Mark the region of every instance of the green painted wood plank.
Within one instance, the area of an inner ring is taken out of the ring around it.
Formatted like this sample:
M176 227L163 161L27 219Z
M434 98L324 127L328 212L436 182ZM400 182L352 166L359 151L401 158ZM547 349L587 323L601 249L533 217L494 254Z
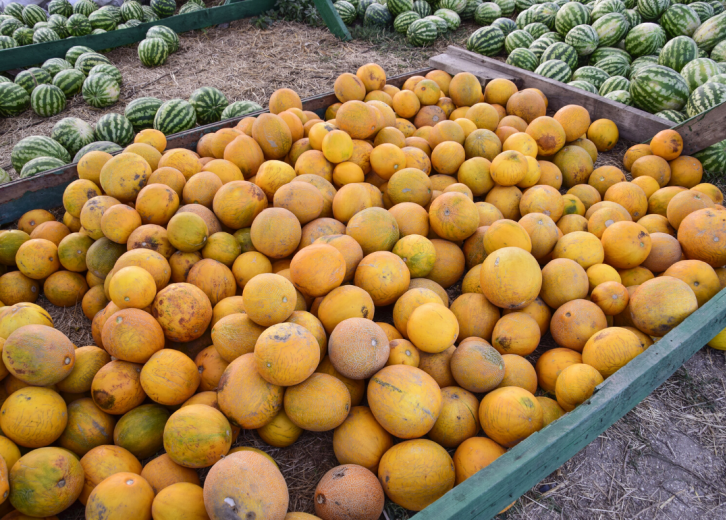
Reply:
M675 372L689 358L726 326L726 288L710 301L662 339L633 360L600 385L591 399L542 430L532 435L488 466L449 492L436 502L413 517L414 520L449 520L490 519L572 457L633 408Z
M313 0L323 20L331 32L336 36L345 41L351 40L352 37L347 27L342 20L336 9L335 9L331 0Z
M109 32L98 35L90 35L7 49L0 51L0 71L8 70L32 66L54 57L64 57L67 50L73 46L82 45L98 50L108 49L135 43L144 39L149 28L156 25L164 25L179 33L200 29L247 17L255 16L274 8L276 0L247 0L245 1L233 1L229 4L166 18L158 21L143 23L138 26Z

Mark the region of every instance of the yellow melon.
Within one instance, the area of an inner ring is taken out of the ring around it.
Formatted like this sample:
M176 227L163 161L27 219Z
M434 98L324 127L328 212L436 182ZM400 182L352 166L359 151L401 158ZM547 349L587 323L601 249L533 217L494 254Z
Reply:
M577 363L568 366L561 371L557 379L555 391L557 399L557 403L566 411L571 411L591 397L594 392L596 386L603 382L603 377L596 369L589 365L582 363Z
M479 414L482 427L487 436L499 444L506 447L512 447L543 427L543 411L541 406L534 396L528 391L518 387L504 387L492 391L485 396L480 403Z

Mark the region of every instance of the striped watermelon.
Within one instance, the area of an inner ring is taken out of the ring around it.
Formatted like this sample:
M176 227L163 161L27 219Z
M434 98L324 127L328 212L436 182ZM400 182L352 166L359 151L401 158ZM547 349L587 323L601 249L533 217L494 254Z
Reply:
M701 23L705 23L708 20L714 16L714 11L713 7L709 4L705 2L694 2L690 4L690 6L698 16Z
M40 68L34 67L22 71L15 76L15 83L23 87L29 95L38 85L45 84L52 84L52 78L48 72Z
M351 25L355 21L357 14L356 8L350 3L344 0L340 0L333 5L338 14L343 22L347 25Z
M22 21L29 27L34 28L35 24L41 22L47 22L47 17L46 13L42 8L35 4L28 4L23 8L22 13Z
M123 22L123 19L121 15L120 8L116 6L112 5L108 5L100 8L99 10L104 12L108 14L113 18L117 25Z
M165 40L158 38L147 38L139 43L137 51L138 52L138 56L142 64L147 67L153 67L161 65L165 63L169 54L169 50Z
M90 14L99 9L95 2L90 0L78 0L73 7L73 12L77 14L81 14L87 17L91 15Z
M560 60L548 60L550 61L545 61L540 64L535 71L535 73L551 79L565 83L569 82L571 78L572 72L568 64Z
M539 22L533 22L524 27L524 30L528 32L536 39L548 33L550 29L545 25Z
M427 46L433 44L438 34L438 30L437 25L427 17L411 23L407 32L407 40L411 45L418 46Z
M66 25L67 30L71 36L82 36L90 34L92 32L93 28L90 21L84 14L77 13L68 18Z
M444 34L448 31L448 23L441 18L437 16L432 15L425 18L424 19L428 20L434 23L437 29L437 35L440 36Z
M718 0L707 0L708 4L712 6L714 11L714 15L718 15L722 13L726 10L722 2Z
M494 3L499 6L502 13L502 17L511 17L514 13L516 6L515 0L494 0Z
M174 30L165 26L159 25L150 28L146 34L146 38L161 38L166 42L169 50L169 54L172 54L178 50L180 45L180 41L178 36Z
M591 13L591 17L592 23L603 16L612 13L619 13L624 14L626 7L620 0L602 0L595 3L593 10Z
M399 14L394 21L394 30L399 33L406 34L410 25L416 20L418 20L422 17L419 14L413 11L410 11ZM336 5L341 2L339 2L334 5Z
M642 18L636 10L632 9L627 9L623 14L628 24L629 29L641 24L642 22Z
M85 79L82 88L82 94L86 103L94 107L99 108L110 106L118 101L120 93L120 86L112 77L106 74L95 74Z
M625 39L625 51L635 58L646 55L655 54L657 49L663 46L666 40L665 33L659 25L652 23L644 23L630 30Z
M529 46L529 50L533 52L538 59L539 62L543 53L553 42L547 39L537 39Z
M33 43L45 43L60 40L60 36L53 30L46 27L34 29L33 39Z
M687 36L678 36L666 43L659 55L658 63L680 72L687 63L694 60L698 57L698 47L693 39Z
M0 35L11 36L14 32L20 28L24 27L23 22L18 20L14 18L4 19L0 24Z
M605 71L610 76L621 76L630 77L630 66L627 61L618 56L610 56L597 62L597 67Z
M726 40L726 13L723 13L706 21L694 32L693 37L694 41L698 44L699 48L709 52L719 43Z
M156 14L151 7L146 5L142 5L142 9L144 17L143 22L153 22L158 21L161 19Z
M726 85L726 73L720 73L722 74L715 75L708 79L706 83L717 83L721 84Z
M95 51L89 47L81 46L73 46L66 52L65 59L74 67L77 60L82 54L89 53L94 53Z
M105 56L96 52L91 52L83 54L77 58L74 67L75 69L80 71L87 75L89 74L92 68L99 64L111 64L110 60Z
M653 64L640 66L630 77L630 92L634 105L652 113L656 113L666 109L681 110L688 100L690 90L684 78L674 70L664 66Z
M197 11L203 10L205 8L198 4L190 0L190 1L180 7L178 14L186 14Z
M121 6L121 15L124 21L127 22L133 19L141 21L143 20L143 11L142 7L140 3L134 0L126 0Z
M404 12L413 10L413 0L388 0L387 7L392 16L395 17Z
M52 84L60 88L68 99L81 92L81 90L83 83L86 78L82 72L74 69L67 69L59 72L53 79Z
M651 55L643 56L638 58L632 62L631 67L630 78L638 71L645 66L656 64L658 63L659 56Z
M467 0L466 6L462 12L458 14L462 20L473 20L475 12L478 6L482 4L484 0Z
M599 36L597 32L592 26L586 25L580 25L571 29L567 34L565 38L565 43L573 48L579 56L587 56L591 54L597 49L599 42Z
M356 13L357 13L357 9L359 2L359 0L344 0L347 1L356 9Z
M13 83L11 79L5 76L0 75L0 84L3 83Z
M30 97L30 104L34 112L42 117L49 117L59 113L66 107L66 99L65 95L61 89L51 84L44 84L36 87L33 91Z
M565 62L573 72L577 68L578 62L578 54L573 47L565 43L557 42L549 46L539 60L544 63L545 62L553 60L559 60Z
M55 14L49 17L48 22L48 27L54 31L61 39L67 38L69 35L66 25L67 21L67 18L61 15Z
M11 36L0 36L0 50L5 49L13 48L18 46L18 42L14 40Z
M13 32L12 37L17 43L20 46L28 45L33 43L33 36L34 30L24 26L17 29Z
M536 2L533 0L515 0L516 9L520 11L523 11L527 10L533 6Z
M30 96L24 87L15 83L9 82L2 82L0 85L0 116L5 117L10 117L18 115L28 108L30 101Z
M716 62L707 58L697 58L686 64L680 72L688 85L691 91L693 91L697 88L705 83L711 77L720 74L720 70Z
M597 32L599 40L599 47L609 47L616 44L628 33L628 23L624 15L620 13L609 13L600 18L592 24L593 29Z
M537 15L534 9L528 9L519 13L519 14L516 18L516 24L519 29L523 29L528 25L537 21Z
M522 48L528 48L535 40L533 36L524 30L515 30L507 35L505 38L505 49L508 54L511 54L515 49Z
M665 110L654 114L657 116L670 121L677 124L684 122L687 118L683 113L675 110Z
M57 122L54 126L51 133L51 138L59 143L68 151L70 155L74 155L83 147L95 141L95 136L94 131L90 124L81 119L73 117L67 117Z
M603 96L610 92L618 90L625 90L629 91L630 87L630 81L623 76L613 76L603 81L599 88L599 94Z
M701 58L709 58L709 53L705 51L702 49L698 49L698 57Z
M534 7L534 8L538 18L537 22L538 21L546 25L550 30L554 29L555 20L559 7L555 4L551 2L547 2Z
M669 38L674 38L678 36L692 36L701 23L697 13L690 6L679 4L674 4L664 13L659 22Z
M43 156L32 159L23 166L19 174L19 178L25 178L34 176L47 171L63 167L68 163L54 157L47 157Z
M494 27L482 27L471 34L467 42L467 49L474 52L487 56L493 56L499 53L504 46L505 38L501 30Z
M0 184L4 184L9 182L12 180L7 172L1 168L0 169Z
M576 81L571 81L566 84L589 92L595 94L599 93L598 92L597 88L592 84L582 80L574 80Z
M61 160L67 165L70 161L70 156L67 150L57 142L49 137L43 136L29 136L18 141L13 148L11 152L11 163L16 172L20 172L25 164L33 159L40 157L54 157Z
M155 115L162 104L162 100L152 97L141 97L133 100L127 104L124 114L127 119L131 122L133 127L136 132L149 128L153 128L153 123Z
M67 18L73 14L73 7L68 0L51 0L48 5L48 11L50 15L57 14L61 15Z
M584 66L575 71L572 76L572 80L577 81L586 81L599 89L610 77L604 70L591 66Z
M23 5L17 2L11 2L6 4L4 9L3 14L13 17L20 21L23 21L22 13L23 9Z
M553 43L558 42L564 42L564 37L553 31L550 31L540 36L540 38L549 40Z
M376 0L359 0L357 9L357 13L359 18L364 19L365 12L370 5L376 3ZM426 16L430 13L431 9L429 5L429 13L426 15L421 16ZM424 2L428 7L428 3ZM418 1L424 1L420 0Z
M158 17L163 19L174 15L176 8L176 2L173 0L151 0L150 5L151 8Z
M646 20L658 20L668 8L670 4L670 0L637 0L637 9L641 16Z
M431 15L432 11L430 5L424 0L416 0L413 4L413 11L417 13L422 18ZM358 13L360 17L360 10ZM473 18L473 13L472 16Z
M96 65L89 71L89 76L96 74L106 74L113 78L120 86L124 82L120 71L114 65L103 63L100 64Z
M213 87L201 87L193 92L189 98L189 102L195 109L197 122L201 125L209 124L219 121L224 110L229 104L228 100L222 92Z
M694 155L702 164L704 170L710 173L722 173L726 172L726 140L724 140L694 154Z
M106 31L102 29L94 29L91 33L91 35L97 35L106 33L108 31Z
M390 13L385 5L374 3L367 8L364 17L364 24L370 26L386 26L392 23L393 19Z
M569 2L559 9L555 18L555 31L564 37L573 28L577 26L590 24L590 14L587 8L582 4L575 2Z
M433 16L438 17L442 19L446 22L448 30L454 31L460 27L461 21L460 17L455 11L448 9L440 9L435 12Z
M112 14L107 11L101 9L90 14L88 19L93 29L101 29L105 31L111 31L116 29L117 25L116 19Z
M135 133L132 124L127 118L122 115L114 113L109 113L99 117L94 130L95 137L97 141L109 141L117 144L122 147L128 145L133 141Z
M508 18L499 18L490 25L497 28L501 30L505 36L517 29L516 24L514 21Z
M457 13L457 14L461 12L466 8L467 0L439 0L438 4L438 8L442 8L451 10Z
M478 5L474 15L474 19L476 23L483 26L490 25L495 20L503 16L501 8L496 3L489 2Z
M632 99L629 91L623 90L617 90L607 93L604 97L606 98L632 107Z
M262 110L262 107L258 104L254 102L244 100L246 101L237 101L232 103L225 108L221 115L221 120L224 120L239 117L258 111Z
M107 141L96 141L89 144L80 149L75 155L73 159L73 163L78 163L83 156L88 153L92 151L103 151L112 154L122 150L122 147L114 143Z
M535 54L531 50L524 48L515 48L509 55L506 61L507 64L533 72L534 72L539 64L539 60Z
M153 127L167 135L184 131L193 128L196 124L196 113L194 107L186 101L181 99L172 99L162 104L155 117Z
M689 97L686 107L686 112L689 117L693 117L725 102L726 102L726 85L718 83L705 83L694 90Z

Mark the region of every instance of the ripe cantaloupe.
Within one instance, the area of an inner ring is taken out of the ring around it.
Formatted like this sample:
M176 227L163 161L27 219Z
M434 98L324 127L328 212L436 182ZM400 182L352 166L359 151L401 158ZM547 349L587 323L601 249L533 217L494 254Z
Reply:
M520 225L512 220L502 219L491 224L484 232L482 237L482 241L485 254L488 255L499 249L506 247L518 247L528 252L531 252L532 242L530 237L526 230Z
M80 463L83 469L85 476L85 480L79 500L82 504L86 504L91 493L98 484L111 475L122 472L132 473L137 475L141 473L142 469L141 465L137 458L124 448L113 445L103 445L92 449L80 459Z
M151 511L153 519L162 520L170 520L174 519L187 520L208 520L209 517L206 512L203 499L203 489L199 485L185 482L180 482L167 487L157 494L152 503Z
M41 386L49 386L57 383L69 375L73 369L75 361L75 348L73 344L63 333L51 327L44 325L27 325L17 329L6 338L2 350L2 360L8 372L27 384Z
M377 472L381 457L393 446L392 436L377 422L369 408L362 406L354 406L344 422L333 431L333 449L338 462L342 464L357 464L372 471Z
M455 343L459 333L459 325L456 317L452 311L440 303L433 302L420 305L410 314L406 326L407 336L418 349L428 353L436 354L445 350Z
M518 223L528 234L532 244L531 254L539 261L545 258L552 253L554 247L559 239L558 224L562 222L568 217L578 217L574 215L569 215L559 220L557 226L551 217L546 214L534 212L526 214Z
M538 400L543 409L543 413L544 425L546 426L563 416L565 413L564 409L560 406L556 400L542 396L537 396L537 400Z
M604 201L610 201L615 202L623 206L629 213L633 220L637 220L646 214L648 207L648 200L642 188L635 183L619 182L608 188L603 197Z
M591 397L594 392L596 386L603 382L603 376L592 366L582 363L577 363L564 368L558 376L555 391L557 399L557 403L567 412L571 411Z
M606 316L613 316L619 314L624 311L628 304L629 300L628 292L626 287L618 282L610 281L600 284L594 288L591 294L591 300L601 308Z
M613 224L605 230L602 236L602 241L606 263L616 268L627 269L639 266L650 254L652 244L649 233L641 226L635 222L621 221Z
M461 340L471 337L483 338L488 341L491 339L492 332L496 323L500 317L500 313L499 309L488 301L483 294L478 294L470 293L459 296L451 305L450 309L456 317L459 324L459 334L458 338ZM476 277L476 282L480 283L480 275Z
M543 413L541 405L531 393L519 387L505 387L494 390L486 395L480 403L479 414L482 427L487 436L499 444L506 447L512 447L543 427Z
M455 387L442 388L442 407L441 412L433 428L429 431L428 436L437 443L447 448L454 448L467 439L479 433L478 408L479 402L473 394L461 388Z
M259 336L255 346L254 353L258 373L268 382L279 386L292 386L301 383L313 373L320 360L320 348L313 334L303 327L293 323L282 323L271 326Z
M387 251L379 251L370 254L363 258L356 269L354 281L355 285L367 291L370 295L375 305L388 305L392 303L407 290L410 279L410 273L405 263L396 255Z
M43 280L61 268L58 256L57 247L53 242L45 239L32 239L22 243L18 249L15 257L15 261L20 272L31 279L38 280Z
M723 213L708 208L695 211L684 218L678 230L678 239L687 258L700 260L716 268L726 265L726 251L722 244L726 241L726 218Z
M121 309L130 308L142 309L148 307L153 302L156 295L156 283L152 275L146 270L140 267L130 266L116 270L111 278L109 288L109 295L114 304Z
M481 272L481 285L484 294L490 302L501 308L521 309L533 301L537 296L540 290L542 282L542 274L536 260L531 254L517 247L506 247L496 251L487 257L483 264Z
M550 308L556 309L569 301L585 298L588 294L589 290L589 281L585 269L573 260L566 258L557 258L547 263L542 270L542 285L540 296Z
M38 448L50 445L63 433L68 420L66 404L57 392L48 388L27 386L13 393L5 400L0 411L0 427L5 435L16 444L29 448Z
M582 351L583 363L594 367L605 379L624 366L635 357L643 352L639 338L631 332L619 327L610 327L595 334L589 339Z
M224 299L235 295L236 289L235 278L232 271L224 264L216 260L209 258L205 258L192 266L187 276L187 283L191 284L201 289L208 298L213 307L220 301Z
M329 341L329 352L330 360L337 371L349 378L357 380L369 378L384 366L389 355L390 350L387 337L381 328L369 319L354 317L341 321L331 333Z
M287 416L284 410L280 410L271 421L257 430L257 432L264 442L274 447L283 448L292 445L301 435L303 430L292 422Z
M111 444L113 440L113 430L115 422L112 416L100 410L90 398L81 398L70 403L67 408L68 414L68 421L67 426L58 440L59 445L69 450L81 457L96 446Z
M498 386L499 388L508 387L517 387L522 388L534 394L537 389L537 377L535 369L529 361L525 358L516 354L506 354L502 356L505 367L505 372L504 377Z
M688 190L676 194L668 203L666 214L669 222L674 229L678 230L683 220L690 214L701 209L715 207L712 199L707 195L695 190Z
M209 406L200 404L183 407L171 415L164 429L164 448L173 462L188 468L199 468L211 466L220 460L229 451L232 440L232 429L226 417L219 411Z
M508 98L506 105L507 114L511 115L515 115L521 118L528 124L537 118L545 115L546 111L546 105L541 95L531 89L527 89L513 94Z
M207 296L196 286L186 283L177 283L168 286L157 293L152 308L152 314L157 320L161 326L167 339L174 341L185 342L194 340L202 336L210 323L212 315L212 306Z
M675 237L669 234L660 232L650 233L652 244L651 252L642 265L644 267L655 273L660 273L665 271L670 267L681 259L683 253L680 245Z
M607 318L601 309L594 303L579 298L566 303L557 309L552 317L550 328L553 338L559 346L572 349L581 352L588 339L597 332L607 327Z
M284 398L284 405L285 411L291 421L301 428L310 431L326 431L334 429L340 425L348 415L351 405L351 399L349 391L341 381L331 375L320 373L315 373L303 382L286 390Z
M124 414L142 403L146 397L140 382L141 365L115 360L102 367L96 374L92 381L91 394L94 401L105 412L115 415Z
M99 520L107 518L109 520L120 520L126 518L137 518L141 520L151 520L151 506L154 499L154 491L145 479L139 475L133 473L121 472L110 476L95 487L88 498L86 509L86 515L88 519Z
M706 263L699 260L684 260L675 263L666 270L663 275L677 278L687 283L696 296L700 308L721 290L721 283L714 269Z
M500 354L485 340L475 339L471 341L467 341L454 350L450 362L450 371L458 385L472 392L479 393L487 392L497 387L504 377L504 364Z
M677 326L698 308L698 300L688 284L681 280L670 276L663 276L643 282L630 297L629 308L633 322L638 329L652 336L660 337L665 335Z
M463 442L457 449L453 458L457 485L464 481L488 465L500 456L507 452L506 450L492 440L485 437L471 437Z
M553 163L558 167L562 174L563 183L565 187L570 188L578 184L585 184L594 170L593 161L589 153L579 146L569 145L562 148L553 158Z
M100 368L111 361L110 355L104 350L94 346L84 346L75 350L75 363L73 369L69 375L57 383L57 387L61 392L78 393L84 393L90 391L93 378Z
M213 326L211 333L211 338L216 349L222 358L226 361L230 363L239 357L245 354L252 353L257 340L265 328L253 322L246 313L235 313L220 319L218 323Z
M528 314L521 312L515 312L505 315L497 321L492 333L492 346L501 354L515 354L524 356L532 353L537 347L541 336L539 325L534 318Z
M535 368L539 385L542 389L551 394L555 394L555 386L557 378L564 368L573 364L582 363L582 357L579 352L565 348L554 348L543 353L538 359Z
M365 394L366 386L365 380L357 380L346 377L336 370L331 361L329 356L326 356L319 364L315 371L318 373L326 374L332 376L342 382L346 387L350 395L352 407L360 404Z
M147 462L140 474L152 487L155 494L158 494L164 489L172 485L180 483L187 483L200 485L200 480L197 472L192 469L181 466L174 462L167 453L165 453Z
M140 379L141 386L149 397L158 403L169 406L181 404L195 393L200 383L200 377L199 372L193 360L178 350L168 349L161 349L150 357L141 370Z
M147 161L139 155L132 153L122 153L113 157L105 163L101 169L99 178L100 186L106 194L117 199L122 202L133 202L139 192L146 183L153 170ZM160 162L160 166L168 166L168 164Z
M324 520L333 520L349 515L353 510L356 519L365 520L377 520L382 513L385 501L385 497L382 487L375 474L366 468L353 464L345 464L332 469L326 473L317 485L314 496L315 513Z
M269 326L285 321L295 309L297 301L297 296L293 284L285 278L277 274L263 273L252 278L245 286L243 294L245 310L250 319L262 326Z

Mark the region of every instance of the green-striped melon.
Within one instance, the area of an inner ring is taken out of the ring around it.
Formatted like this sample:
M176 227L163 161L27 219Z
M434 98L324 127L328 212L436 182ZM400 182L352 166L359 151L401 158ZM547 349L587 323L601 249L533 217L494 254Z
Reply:
M97 141L107 141L115 143L122 147L129 144L133 141L135 133L131 122L125 116L115 113L107 113L98 119L94 130L95 136Z
M222 120L240 117L248 114L262 110L262 106L255 102L246 100L241 101L236 101L229 104L224 110L221 115L221 120Z
M572 76L572 80L580 80L585 81L593 85L599 89L603 84L606 81L610 78L609 74L600 68L591 66L584 66L575 71Z
M31 177L44 172L58 168L64 167L67 164L63 161L54 157L47 157L43 156L32 159L25 164L19 173L19 178L24 178Z
M573 28L580 25L586 25L590 24L590 12L583 4L575 2L568 2L562 7L558 11L555 18L555 29L560 35L564 36Z
M118 101L120 94L120 87L113 77L106 74L95 74L86 78L82 86L82 94L86 103L96 108L103 108L112 105Z
M533 72L534 72L539 64L539 60L535 54L531 50L524 48L517 48L510 53L506 61L507 64Z
M659 23L664 29L668 38L674 38L678 36L692 36L701 23L697 13L689 6L681 4L673 4L662 16Z
M199 124L204 125L219 121L224 110L229 104L227 97L219 90L213 87L201 87L193 92L189 99L189 103L193 106L196 113L196 119Z
M407 33L409 27L413 21L420 19L421 17L419 14L413 11L408 11L398 15L394 21L394 30L399 33L403 34ZM337 5L341 2L338 2L334 5Z
M684 122L687 118L687 116L681 112L674 110L665 110L657 113L655 115L662 118L677 124Z
M423 47L433 44L438 35L438 27L428 16L415 21L410 24L406 34L407 40L411 45Z
M26 89L19 85L11 82L0 83L0 117L12 117L18 115L27 109L30 103L30 97Z
M52 84L52 78L48 72L38 67L32 67L17 74L15 78L15 83L23 87L29 95L38 86L42 84Z
M565 83L570 81L572 73L570 66L563 61L554 59L553 60L545 61L540 64L535 71L535 73L551 79Z
M66 149L60 144L49 137L43 136L29 136L18 141L13 148L11 152L11 163L16 172L20 172L25 164L31 160L40 157L54 157L62 161L66 164L70 162L70 155Z
M630 78L630 92L634 105L649 112L654 113L669 109L676 110L681 110L688 100L690 90L686 81L679 73L665 66L654 64L646 64L634 71Z
M172 54L178 50L180 45L180 41L178 36L175 31L168 27L161 25L150 27L146 34L146 38L161 38L166 42L169 49L169 54Z
M511 54L515 49L524 48L528 49L531 44L535 41L534 37L529 33L523 30L518 29L508 34L505 38L505 49L508 54Z
M60 88L51 84L43 84L34 89L30 97L30 104L34 112L42 117L49 117L57 114L64 110L66 105L66 96Z
M481 27L472 34L467 41L467 49L471 51L487 56L493 56L499 53L504 46L505 38L501 30L495 27Z
M596 87L590 83L582 80L568 81L568 85L587 91L593 94L597 94L598 92Z
M710 173L718 173L722 174L726 173L726 140L723 140L696 153L694 155L702 164L704 170Z
M93 28L90 21L84 14L77 13L70 16L66 24L67 31L73 36L82 36L90 34L92 32Z
M86 78L83 73L75 69L65 69L67 70L62 70L56 74L52 81L52 84L60 88L68 99L81 92L82 86Z
M620 90L625 90L629 91L630 87L630 81L626 77L622 76L613 76L603 81L599 88L599 94L603 96L613 91Z
M110 60L102 54L95 52L88 52L90 53L85 53L78 57L75 63L74 68L82 72L87 76L88 76L92 68L99 64L111 64Z
M155 115L153 127L166 135L169 135L191 129L197 124L195 108L187 101L180 99L173 99L163 103Z
M694 90L689 97L686 107L686 112L689 117L693 117L725 102L726 102L726 84L712 82L703 84Z
M660 48L664 45L666 38L664 30L659 25L652 23L644 23L637 26L630 31L625 38L625 51L635 58L646 55L656 54L656 50Z
M599 39L597 44L601 47L610 47L614 45L624 38L628 32L629 25L624 15L618 12L615 12L604 15L592 24L592 28L597 32Z
M169 54L169 50L166 41L160 38L146 38L139 43L137 52L140 62L147 67L152 67L159 66L165 63Z
M163 103L160 99L152 97L142 97L133 100L127 104L124 114L126 118L130 121L135 131L138 132L144 129L153 128L153 123L156 113Z
M143 10L140 3L134 0L126 0L121 6L121 15L124 21L127 22L131 20L136 20L143 21Z
M73 163L78 163L83 156L88 153L92 151L102 151L111 154L122 150L122 147L114 143L106 141L96 141L89 144L80 149L76 154L73 159Z
M686 81L691 91L693 91L697 88L705 83L711 77L720 74L720 69L715 61L708 58L696 58L685 65L680 72Z
M75 66L76 61L82 54L89 53L95 53L94 49L84 46L74 46L67 50L65 55L65 59L73 66Z
M682 70L684 66L698 57L698 47L694 40L687 36L677 36L665 44L659 55L658 63L671 68L678 72Z
M176 9L176 2L173 0L151 0L150 6L157 16L162 19L171 16L173 16Z
M592 26L583 24L572 28L567 34L565 38L565 43L573 48L579 56L587 56L593 53L597 48L599 44L599 36L597 32Z
M572 72L578 67L578 53L574 48L566 43L560 42L555 42L546 49L540 58L541 63L553 60L559 60L565 62L570 68Z
M62 119L55 124L51 133L51 138L59 143L73 156L83 147L95 141L95 136L94 131L90 124L80 118L72 117L68 117Z
M496 3L490 2L479 4L474 14L474 19L476 23L483 26L490 25L495 20L503 16L501 8Z

